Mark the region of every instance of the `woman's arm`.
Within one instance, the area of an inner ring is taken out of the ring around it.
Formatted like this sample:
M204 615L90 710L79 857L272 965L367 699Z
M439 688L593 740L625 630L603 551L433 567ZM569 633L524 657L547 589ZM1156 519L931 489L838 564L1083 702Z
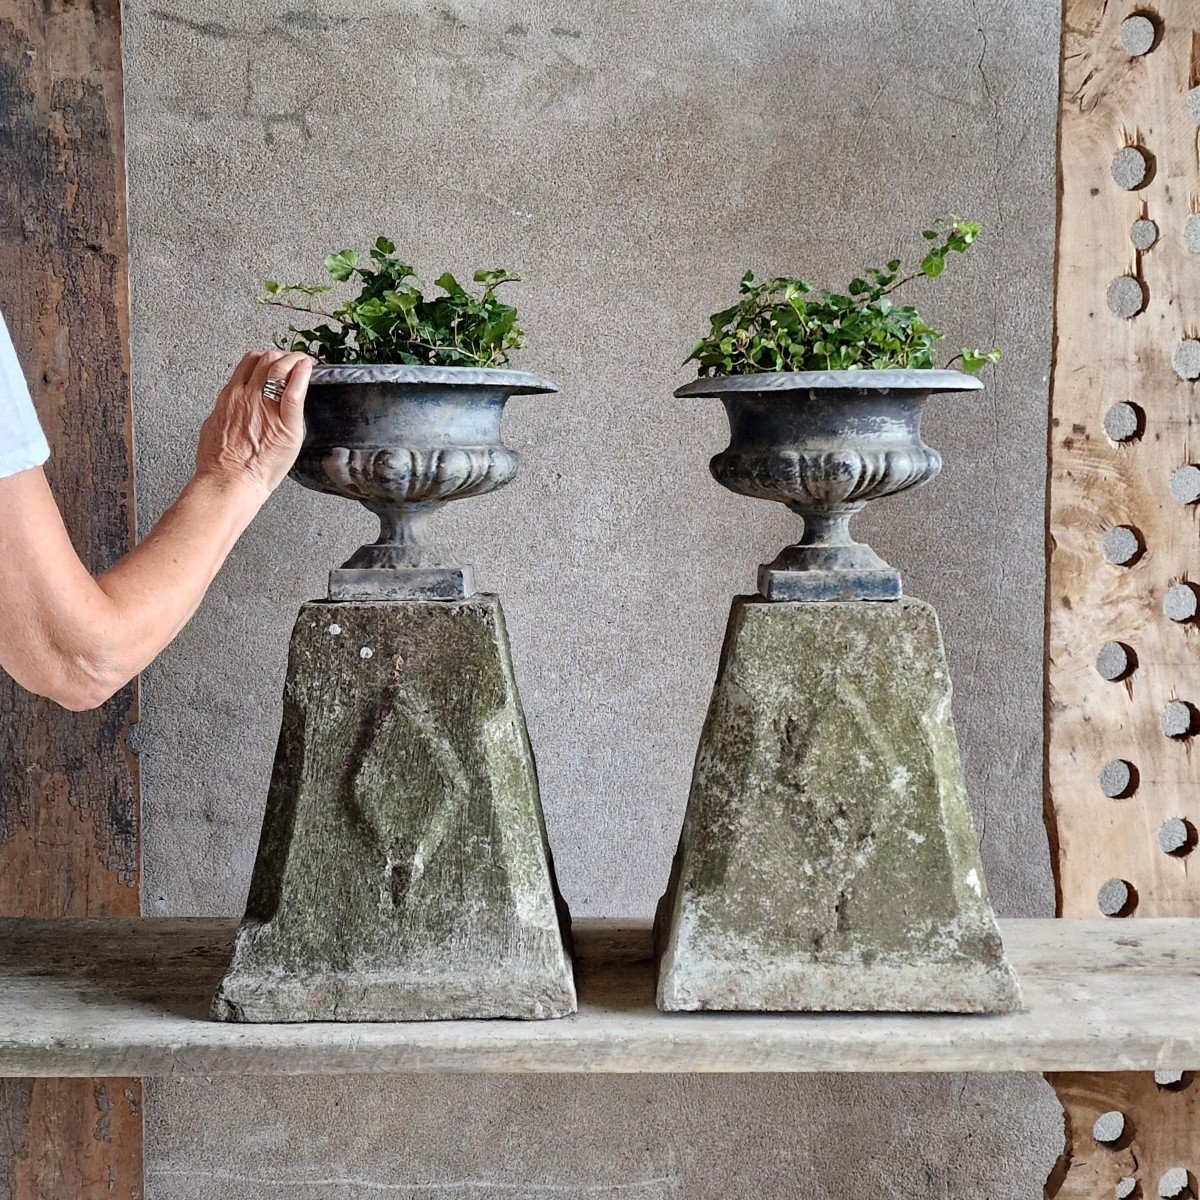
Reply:
M0 665L21 685L74 711L99 706L142 669L170 642L191 616L233 545L295 460L303 435L303 404L312 363L306 356L275 351L245 356L201 429L195 475L145 540L105 573L93 578L76 555L41 467L0 479ZM262 390L269 377L287 381L279 401L264 400Z

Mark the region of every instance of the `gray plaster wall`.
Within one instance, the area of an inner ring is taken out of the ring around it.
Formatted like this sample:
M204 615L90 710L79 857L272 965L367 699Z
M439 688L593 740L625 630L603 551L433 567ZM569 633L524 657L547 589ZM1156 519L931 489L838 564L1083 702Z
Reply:
M503 263L523 270L524 365L558 379L561 396L514 401L505 428L526 469L508 490L449 509L439 521L505 602L562 888L577 914L648 913L666 879L730 598L798 527L784 510L724 493L707 475L707 458L724 445L719 405L671 399L688 345L748 267L836 282L915 243L927 217L947 209L979 217L987 231L975 253L917 296L953 342L996 343L1007 355L982 397L947 397L931 405L926 432L947 463L935 486L874 506L859 527L941 613L957 689L955 708L992 896L1003 915L1049 914L1053 897L1040 803L1044 445L1052 300L1058 0L845 0L642 1L552 0L125 0L139 518L147 529L188 476L197 427L234 361L278 326L249 300L261 278L314 278L324 252L388 233L427 274ZM1061 1140L1061 1116L1047 1086L1034 1077L825 1078L396 1079L152 1082L147 1099L149 1200L590 1197L1036 1198ZM151 914L236 913L245 900L277 728L287 637L298 606L371 530L365 512L285 483L238 547L191 625L144 677L145 910Z

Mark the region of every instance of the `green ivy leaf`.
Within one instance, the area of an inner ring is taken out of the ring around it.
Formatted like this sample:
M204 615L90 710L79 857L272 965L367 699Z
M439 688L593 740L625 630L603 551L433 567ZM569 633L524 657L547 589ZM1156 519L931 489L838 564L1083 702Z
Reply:
M329 254L324 261L325 268L332 277L340 282L348 280L355 270L359 257L356 251L349 249L333 254Z
M454 276L449 272L445 272L435 280L435 286L439 287L451 295L457 297L461 297L465 295L464 291Z
M921 263L921 273L929 278L936 278L943 273L945 266L945 256L935 251L929 253Z
M963 370L970 374L977 374L984 366L1000 362L1001 352L995 349L987 351L976 349L964 348L961 352Z

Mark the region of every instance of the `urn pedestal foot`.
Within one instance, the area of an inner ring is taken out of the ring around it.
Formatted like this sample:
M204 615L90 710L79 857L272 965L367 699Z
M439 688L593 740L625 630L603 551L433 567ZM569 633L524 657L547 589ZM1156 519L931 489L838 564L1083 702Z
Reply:
M891 604L780 604L744 597L734 600L715 689L700 745L681 839L656 922L659 1008L667 1010L1007 1012L1020 1008L1020 996L987 896L951 715L951 686L936 615L931 606L906 598Z
M329 572L329 599L333 601L416 601L427 600L434 601L468 599L476 593L474 569L470 566L423 568L339 568Z
M859 505L834 514L797 510L804 519L803 537L799 542L783 549L771 563L760 565L758 573L759 592L765 599L775 602L802 602L891 601L899 598L902 593L901 575L868 545L854 541L849 532L849 520Z
M893 568L867 569L812 569L792 570L765 563L759 567L757 580L760 595L770 602L809 602L889 601L898 599L903 593L900 573Z
M513 673L502 611L496 596L480 595L468 601L307 603L301 609L292 636L280 739L247 910L237 936L231 965L213 1004L215 1017L237 1021L369 1021L507 1017L537 1019L575 1012L576 998L568 949L569 917L557 890L540 805L534 764Z

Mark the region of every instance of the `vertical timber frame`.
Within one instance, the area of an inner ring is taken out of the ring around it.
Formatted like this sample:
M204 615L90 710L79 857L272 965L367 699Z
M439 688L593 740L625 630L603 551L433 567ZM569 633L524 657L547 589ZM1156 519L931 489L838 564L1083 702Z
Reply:
M1200 451L1200 183L1200 7L1190 0L1065 0L1059 155L1060 202L1049 451L1046 723L1048 820L1060 917L1200 916L1200 858L1193 858L1200 805L1200 626L1193 614L1200 592L1200 509L1192 495ZM1066 1148L1046 1188L1047 1197L1196 1197L1200 1164L1200 1105L1192 1076L1173 1073L1049 1075L1066 1113Z
M53 451L47 473L75 545L88 568L99 572L134 545L135 525L129 334L127 213L120 0L6 0L0 10L0 303ZM138 916L140 907L140 823L137 764L124 739L137 714L136 682L97 711L72 715L31 697L2 677L0 697L0 913L6 916ZM138 1200L143 1196L141 1082L133 1079L1 1080L0 1186L4 1200Z

